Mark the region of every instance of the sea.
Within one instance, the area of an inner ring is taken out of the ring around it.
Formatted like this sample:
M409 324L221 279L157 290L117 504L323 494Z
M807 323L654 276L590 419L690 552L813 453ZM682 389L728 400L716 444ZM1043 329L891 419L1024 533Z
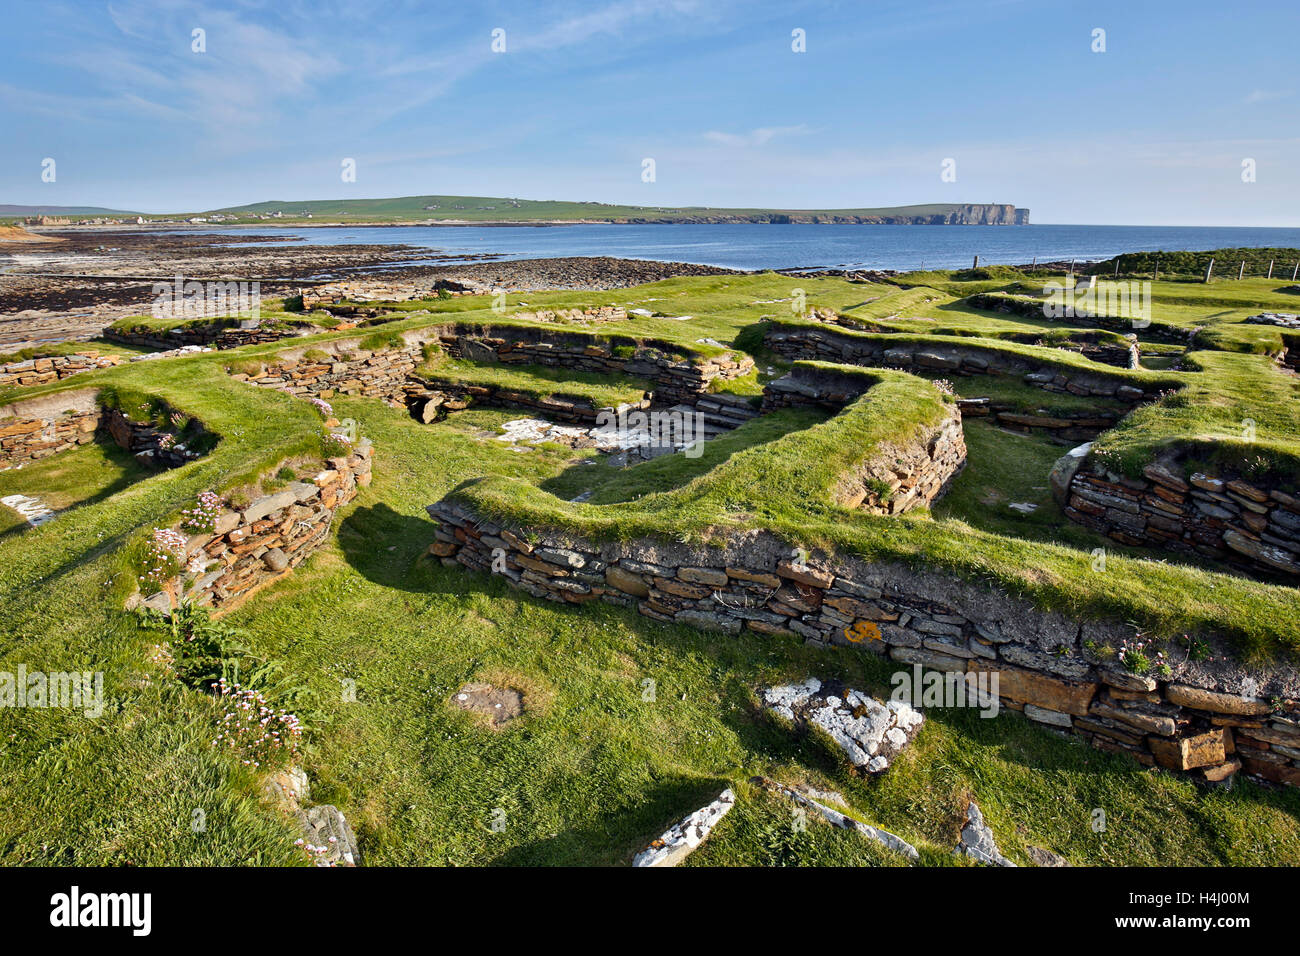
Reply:
M548 226L359 226L206 228L202 231L289 239L306 244L399 244L427 248L441 263L488 254L505 259L601 256L685 262L748 270L805 268L906 270L965 268L978 256L982 264L1018 264L1064 260L1095 261L1134 251L1190 251L1242 247L1300 247L1300 228L1063 225L985 226L824 225L820 224L584 224Z

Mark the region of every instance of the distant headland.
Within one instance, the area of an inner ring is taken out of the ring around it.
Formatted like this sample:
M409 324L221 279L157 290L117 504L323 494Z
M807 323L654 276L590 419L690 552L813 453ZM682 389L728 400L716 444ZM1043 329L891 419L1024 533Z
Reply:
M331 222L355 224L502 225L554 225L584 223L642 224L667 223L776 223L929 225L1027 225L1030 211L1010 204L940 203L871 208L803 209L643 206L617 205L602 203L484 197L426 195L396 198L289 201L270 201L198 212L150 214L94 207L0 205L0 218L23 219L34 225L56 225L176 222L238 224L266 222L287 224Z

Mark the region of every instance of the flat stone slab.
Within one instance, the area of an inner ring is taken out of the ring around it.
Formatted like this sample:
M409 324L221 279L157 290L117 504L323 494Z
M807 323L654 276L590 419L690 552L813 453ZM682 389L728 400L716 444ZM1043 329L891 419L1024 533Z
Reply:
M830 683L824 685L818 678L810 678L800 684L771 687L762 691L762 702L767 709L799 726L814 727L828 734L847 756L855 769L867 773L879 773L886 770L897 754L913 740L924 721L923 715L905 702L895 701L884 703L860 692Z
M502 726L522 713L524 708L522 693L512 688L499 688L487 683L471 682L462 686L452 698L452 703L459 708L485 717L494 728Z
M831 801L847 807L846 801L841 795L819 791L807 787L791 788L761 777L755 777L751 782L783 796L802 806L815 810L830 824L839 828L853 830L863 836L913 860L919 859L919 853L911 844L894 834L862 822L828 805Z
M702 844L716 824L730 811L736 799L733 791L729 788L721 792L717 799L678 822L637 855L632 862L632 867L667 867L676 866Z
M306 836L301 844L312 857L317 866L356 866L361 859L355 835L338 807L330 805L320 805L301 810L296 814L298 821Z
M977 804L972 799L967 807L967 819L961 830L959 842L954 852L958 854L967 856L981 864L1015 868L1016 864L1001 854L992 831L985 821Z
M1300 315L1288 313L1265 312L1244 319L1245 323L1275 325L1280 327L1300 329Z
M55 513L40 501L39 499L18 494L1 497L0 502L15 511L24 518L31 527L37 527L55 518Z

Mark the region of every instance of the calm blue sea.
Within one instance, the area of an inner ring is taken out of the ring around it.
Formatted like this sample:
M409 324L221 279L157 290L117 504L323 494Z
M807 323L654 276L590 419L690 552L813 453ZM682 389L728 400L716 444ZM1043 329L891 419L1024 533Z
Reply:
M699 263L741 269L800 267L909 269L967 267L978 253L982 263L1016 264L1063 259L1102 260L1123 252L1154 250L1204 250L1229 247L1300 247L1300 228L1161 227L1069 225L992 226L787 225L746 224L682 225L585 225L542 227L316 227L300 229L281 227L238 227L211 231L244 235L293 236L308 244L404 244L423 247L442 255L496 254L509 259L579 256L605 256Z

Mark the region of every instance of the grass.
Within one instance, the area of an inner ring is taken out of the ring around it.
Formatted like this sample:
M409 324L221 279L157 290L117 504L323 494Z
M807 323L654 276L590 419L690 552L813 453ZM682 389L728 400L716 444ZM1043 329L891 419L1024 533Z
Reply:
M428 195L377 199L303 201L299 202L272 201L214 210L254 221L256 216L280 213L284 218L276 223L289 223L310 217L349 222L382 221L467 221L471 222L572 220L610 222L643 221L671 221L692 216L710 217L731 216L778 221L780 216L815 215L825 218L836 216L907 216L926 217L948 214L962 207L954 204L926 204L896 207L808 210L744 208L676 207L615 205L593 202L543 201L512 198Z
M416 370L415 374L433 383L450 382L462 385L490 387L540 398L561 398L581 401L596 408L616 407L621 404L640 402L650 388L649 383L630 376L604 376L593 373L572 372L547 366L485 363L453 359L438 350Z
M93 442L17 469L0 472L0 498L16 494L37 498L51 510L59 512L109 497L151 473L127 452L111 442ZM26 522L14 512L4 508L0 513L0 523L12 516L16 520L7 526L0 524L0 538L14 528L26 528Z
M100 356L118 356L125 359L140 353L138 349L109 342L96 340L92 342L71 342L49 343L0 354L0 365L40 358L63 356L94 350Z
M1050 848L1079 865L1292 864L1300 859L1300 793L1240 783L1230 792L1198 790L1191 782L1061 738L1009 711L989 721L965 711L931 711L920 737L884 777L860 780L818 739L793 735L754 711L754 687L818 674L888 697L892 665L867 655L814 649L794 640L721 636L654 622L623 608L539 603L495 579L425 558L433 528L423 508L453 491L494 513L601 537L655 536L696 539L763 526L802 544L949 570L1078 614L1108 614L1166 633L1216 629L1235 638L1242 655L1283 655L1300 645L1293 590L1111 550L1104 580L1090 570L1092 536L1061 521L1043 492L1055 445L968 421L969 467L936 511L888 520L837 509L829 495L840 475L886 439L935 419L945 399L923 379L897 372L845 369L876 384L840 415L793 410L766 416L707 444L701 459L670 456L618 471L562 446L515 448L496 440L496 426L516 414L477 408L426 427L373 399L332 400L376 445L375 482L337 518L327 545L290 575L226 617L253 652L300 686L314 801L339 805L359 834L366 864L623 864L651 838L731 785L742 798L691 864L900 864L892 853L815 821L796 829L789 805L746 784L753 774L840 790L857 816L915 843L926 865L949 865L964 799L975 796L1008 855L1024 865L1028 845ZM0 476L0 487L68 494L72 510L40 528L0 537L0 668L102 670L109 704L99 720L60 710L0 709L0 862L97 865L300 863L290 822L260 802L257 779L210 744L218 717L212 697L181 686L153 661L160 635L120 609L130 584L127 545L208 490L236 488L319 446L320 416L304 401L230 380L223 365L282 353L282 343L119 367L22 392L39 396L87 386L151 398L199 419L221 439L207 456L174 471L128 476L96 445ZM792 282L769 275L678 280L606 293L529 294L530 308L623 303L697 318L628 320L636 335L686 353L702 337L736 348L785 308ZM1201 371L1172 373L1182 389L1206 388L1188 408L1152 406L1109 434L1135 450L1266 404L1256 419L1266 442L1281 443L1294 395L1258 355L1202 350L1191 354ZM497 732L449 704L460 684L481 677L524 689L526 715ZM887 287L801 279L810 303L844 309ZM489 309L459 308L450 312L416 312L392 324L412 333L433 321L501 322ZM358 339L331 332L300 344L321 348ZM1005 509L1010 500L1041 503L1029 517ZM1202 409L1225 381L1224 407ZM1089 826L1098 807L1109 821L1103 834ZM1036 349L984 335L989 347ZM341 693L344 679L356 681L356 702ZM562 500L591 490L585 505Z
M432 564L421 557L430 530L421 508L468 471L539 477L562 464L545 450L522 456L480 440L464 415L417 430L399 412L359 399L340 403L384 449L375 484L339 522L336 542L230 620L247 630L256 651L275 658L314 690L319 702L305 762L317 801L339 804L357 830L367 864L621 864L669 824L731 785L742 799L692 863L896 865L903 861L859 837L810 820L806 832L794 829L789 807L744 783L753 774L837 789L849 799L857 816L917 844L927 865L950 864L962 799L976 796L1006 852L1024 865L1026 845L1047 846L1078 864L1277 864L1300 859L1300 797L1241 784L1230 794L1205 794L1190 783L1056 737L1009 712L990 722L962 712L934 712L914 746L881 779L859 780L819 741L791 735L753 711L752 686L816 673L887 695L889 665L864 655L814 650L793 641L722 637L654 623L620 608L561 608L522 596L494 579ZM213 716L205 698L150 675L151 684L119 691L102 726L48 712L1 716L22 743L0 752L0 794L9 836L0 846L4 862L119 863L292 862L290 831L256 801L251 781L205 746ZM486 673L532 690L539 707L500 732L485 730L447 701L463 682ZM79 640L78 653L112 647L137 669L150 641L125 614L111 613L112 640ZM104 608L69 600L59 618L73 625L101 619ZM1100 806L1110 822L1104 835L1091 831L1091 813ZM206 808L207 832L189 830L194 808ZM357 702L344 702L340 679L356 680ZM655 701L642 700L645 679L655 680ZM496 809L506 814L500 833L488 826Z

